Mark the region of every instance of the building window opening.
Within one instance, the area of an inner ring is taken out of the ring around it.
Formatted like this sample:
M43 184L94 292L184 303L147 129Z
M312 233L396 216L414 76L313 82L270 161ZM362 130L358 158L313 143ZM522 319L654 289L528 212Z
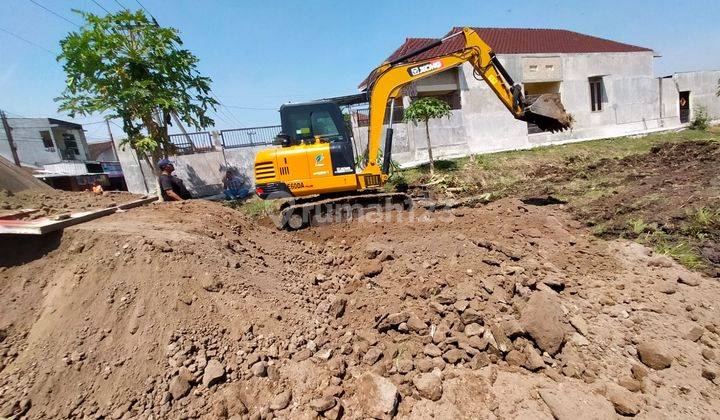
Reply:
M601 77L595 77L589 79L591 110L594 112L602 110L603 96L603 81Z
M64 145L65 143L65 148L67 155L68 159L74 159L75 156L79 156L79 150L77 142L74 135L66 132L62 134L63 140Z
M54 144L51 135L50 131L40 131L40 135L43 143L43 146L50 151L54 151Z

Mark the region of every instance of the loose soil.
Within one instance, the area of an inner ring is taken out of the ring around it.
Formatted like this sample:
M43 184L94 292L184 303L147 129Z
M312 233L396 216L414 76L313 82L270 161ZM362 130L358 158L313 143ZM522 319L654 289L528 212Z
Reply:
M720 277L720 177L717 169L720 165L720 135L689 130L677 133L667 133L639 138L624 138L548 147L521 152L512 152L454 161L439 162L445 180L430 187L430 194L437 200L466 200L479 197L486 201L505 196L516 197L529 203L542 204L567 203L566 209L597 235L607 239L624 238L633 239L672 257L691 269L700 270L713 277ZM420 174L420 181L428 179L426 174Z
M142 198L141 196L125 192L105 192L101 194L96 194L88 191L80 192L74 192L49 189L49 190L33 188L14 193L7 190L0 190L0 215L12 214L24 209L34 209L39 210L21 217L25 219L35 219L45 217L51 217L59 214L77 212L110 207Z
M277 231L220 204L200 200L150 205L89 222L43 239L0 237L0 416L12 418L409 418L614 418L623 414L646 418L714 418L720 416L717 350L720 291L714 279L695 273L635 242L598 239L562 205L534 206L510 197L486 205L438 212L389 213L297 232Z

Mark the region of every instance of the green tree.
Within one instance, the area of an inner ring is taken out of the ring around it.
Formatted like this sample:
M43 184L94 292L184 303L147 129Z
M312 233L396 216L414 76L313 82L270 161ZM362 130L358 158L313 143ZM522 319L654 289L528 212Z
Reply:
M127 138L120 144L130 146L149 163L157 175L156 161L173 153L174 147L169 140L168 129L172 113L188 125L199 129L215 124L207 114L210 109L216 109L218 102L210 95L210 78L201 76L197 69L198 57L183 48L178 29L163 28L148 19L142 11L133 12L125 10L104 16L78 11L86 23L76 32L71 32L60 43L62 52L58 58L66 74L66 87L61 96L55 99L59 102L59 110L68 112L70 116L107 113L109 118L121 118Z
M444 101L440 99L432 97L424 97L414 101L405 109L404 116L404 120L412 122L416 125L420 122L424 122L426 134L429 159L430 174L434 177L434 164L428 122L431 119L451 116L450 106Z

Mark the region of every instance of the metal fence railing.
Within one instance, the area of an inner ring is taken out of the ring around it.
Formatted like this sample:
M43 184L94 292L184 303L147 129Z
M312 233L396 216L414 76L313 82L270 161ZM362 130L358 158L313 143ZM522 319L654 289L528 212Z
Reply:
M170 141L175 147L175 154L179 155L203 152L214 150L212 136L210 132L195 132L197 133L177 134L169 135Z
M281 127L279 124L274 126L270 126L247 128L223 130L220 131L221 141L224 148L248 147L252 146L272 144L276 137L281 131Z

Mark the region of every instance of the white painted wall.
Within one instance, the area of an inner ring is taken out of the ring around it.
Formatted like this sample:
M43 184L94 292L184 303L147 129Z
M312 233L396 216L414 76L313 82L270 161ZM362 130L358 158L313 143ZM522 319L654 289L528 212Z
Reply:
M709 117L713 120L720 119L720 101L716 95L718 91L718 83L720 80L720 69L713 71L704 71L675 73L672 78L677 87L677 91L690 91L690 99L691 121L694 115L696 106L701 105L707 109Z

